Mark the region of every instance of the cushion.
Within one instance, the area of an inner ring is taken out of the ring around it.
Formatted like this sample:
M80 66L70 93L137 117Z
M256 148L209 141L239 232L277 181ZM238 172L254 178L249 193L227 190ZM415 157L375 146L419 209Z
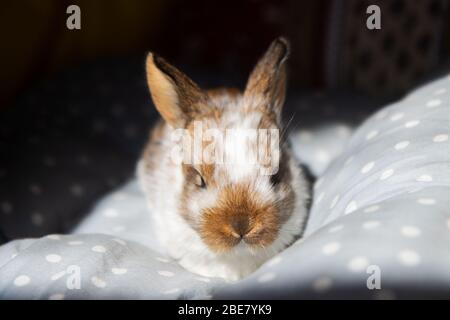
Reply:
M450 94L450 77L446 76L422 87L403 99L382 109L362 123L342 146L342 150L327 164L316 168L319 178L314 187L314 199L304 237L269 261L251 275L235 283L228 283L220 279L206 278L192 274L164 255L150 232L150 214L146 208L144 198L134 180L103 198L77 228L70 234L12 241L0 248L0 298L68 299L73 298L183 298L190 299L209 298L232 299L246 298L375 298L450 297L450 256L448 246L450 239ZM302 143L294 132L293 139L294 148ZM302 148L297 148L297 154L301 154ZM311 159L312 164L319 159Z

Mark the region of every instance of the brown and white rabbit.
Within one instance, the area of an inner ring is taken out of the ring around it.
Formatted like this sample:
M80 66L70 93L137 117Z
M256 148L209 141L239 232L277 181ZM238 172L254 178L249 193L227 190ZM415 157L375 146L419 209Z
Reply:
M148 143L138 164L138 176L154 219L155 235L169 255L178 261L187 270L201 275L236 280L251 273L267 260L285 248L301 235L307 214L310 189L303 170L297 165L287 144L279 144L279 170L273 175L261 175L260 164L240 165L226 163L210 164L187 164L174 162L170 154L177 145L172 138L174 131L180 128L187 130L188 134L193 134L193 123L201 121L204 130L212 128L223 131L227 129L282 129L281 112L285 97L286 75L286 60L289 54L289 42L282 37L274 40L251 74L243 93L233 89L203 91L188 77L156 54L150 53L146 61L147 80L153 101L163 119L153 129ZM233 141L233 148L226 144L224 153L237 152L247 154L256 153L255 148L246 145L238 138Z

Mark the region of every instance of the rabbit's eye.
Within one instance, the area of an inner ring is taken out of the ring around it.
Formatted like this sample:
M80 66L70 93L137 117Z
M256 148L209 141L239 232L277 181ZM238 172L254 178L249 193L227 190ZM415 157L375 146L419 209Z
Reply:
M200 188L206 188L206 184L202 176L197 172L196 177L195 175L195 179L194 181L196 186Z
M270 182L271 180L272 185L277 185L281 182L281 178L282 178L280 173L278 170L278 172L270 177Z
M277 186L278 185L283 181L285 177L284 176L286 172L286 169L284 165L282 164L280 164L280 165L277 172L270 177L270 180L273 186Z

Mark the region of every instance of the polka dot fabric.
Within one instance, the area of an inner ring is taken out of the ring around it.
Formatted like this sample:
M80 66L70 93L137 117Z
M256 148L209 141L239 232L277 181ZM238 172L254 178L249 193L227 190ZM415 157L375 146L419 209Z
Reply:
M118 239L111 235L89 234L81 235L59 235L55 237L46 236L35 240L14 241L4 245L0 251L0 271L2 275L9 275L0 277L1 298L62 300L63 299L97 299L101 298L124 299L169 299L185 297L190 298L206 294L209 288L217 283L217 280L198 277L187 272L171 259L162 258L160 254L137 242ZM29 259L31 255L35 255L31 264Z
M400 101L383 108L368 119L354 132L342 154L332 161L326 170L315 183L314 192L315 196L304 238L278 256L276 265L265 264L255 275L236 284L217 290L214 297L221 298L331 298L358 298L381 299L410 298L450 298L450 183L450 76L446 76L415 91ZM367 282L374 269L380 271L381 289L368 290Z
M304 237L265 264L252 275L235 283L227 283L219 279L201 277L186 271L161 251L151 234L151 220L143 196L134 180L114 191L96 204L92 211L70 235L52 234L39 238L12 241L0 247L0 298L24 298L57 300L83 298L87 299L126 298L148 299L295 298L361 298L384 299L407 298L450 298L450 174L450 77L446 76L415 91L404 99L377 112L356 129L340 152L330 158L326 166L317 167L318 179L315 184L313 204ZM368 289L368 280L373 272L379 272L381 289ZM29 190L37 195L46 191L36 182ZM315 133L303 135L307 142ZM2 209L10 212L10 206L3 204ZM76 195L81 190L74 187Z
M320 178L320 184L315 184L315 195L323 194L320 203L315 201L305 235L311 234L324 225L349 214L366 213L374 213L372 209L376 205L377 211L381 211L381 203L409 194L412 202L423 206L428 204L433 212L445 206L437 197L429 197L425 193L432 188L437 189L436 194L449 192L450 182L450 146L448 138L450 134L450 95L447 89L450 85L450 77L448 76L423 87L407 96L402 100L379 111L364 122L354 133L343 153L333 161L327 170ZM367 135L372 132L379 132L376 136L368 140ZM351 164L345 165L351 159ZM402 211L400 207L395 209Z
M26 92L12 107L1 111L0 120L0 146L5 152L0 161L0 245L4 240L1 235L8 239L42 236L46 234L68 232L100 197L130 178L134 174L135 163L156 113L151 105L141 59L137 63L131 60L123 62L113 61L80 66L40 82Z

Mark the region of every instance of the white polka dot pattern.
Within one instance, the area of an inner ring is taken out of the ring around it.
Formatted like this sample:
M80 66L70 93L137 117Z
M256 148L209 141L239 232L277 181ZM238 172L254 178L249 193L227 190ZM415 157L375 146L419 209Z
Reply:
M93 213L93 220L71 235L52 234L42 238L31 239L12 248L0 247L0 256L9 259L7 265L15 272L5 281L0 281L0 292L14 292L18 295L28 292L39 292L41 299L59 300L77 298L86 291L93 298L133 295L138 298L198 298L197 294L215 299L225 293L232 297L251 297L255 295L282 295L287 287L308 297L324 297L347 286L363 287L365 294L373 294L376 290L367 290L365 281L372 275L370 270L381 270L383 292L395 297L397 293L384 290L392 284L386 275L403 275L395 279L400 286L418 280L414 277L419 273L425 282L437 283L446 279L450 265L450 257L440 253L447 252L450 239L450 201L446 187L450 182L447 170L450 156L446 151L449 147L449 79L420 91L403 102L396 103L378 112L355 132L348 146L337 159L333 161L334 151L320 145L310 152L318 162L330 164L315 184L311 215L303 238L281 253L272 256L255 272L242 281L227 283L220 279L189 273L176 260L152 248L154 238L142 217L150 214L141 193L122 187L100 202ZM89 194L90 186L74 179L61 188L62 192L78 201ZM40 179L29 179L24 185L25 192L35 199L42 198L51 191ZM53 170L61 166L61 160L50 151L36 159L43 170ZM26 222L35 227L45 227L48 220L45 210L29 210ZM19 212L17 204L10 199L0 198L0 215L10 216ZM96 160L87 152L78 151L73 160L79 167L88 167ZM132 123L123 123L118 129L126 139L138 133ZM66 290L66 284L77 285L77 281L69 281L79 268L81 275L81 290ZM318 136L316 131L303 131L299 138L303 143L312 143ZM110 112L114 118L126 114L125 104L120 103ZM331 131L335 137L348 135L346 128L341 127ZM105 129L109 124L100 119L96 126ZM112 176L107 179L112 184L119 180ZM139 190L134 181L131 189ZM0 177L6 173L0 167Z

